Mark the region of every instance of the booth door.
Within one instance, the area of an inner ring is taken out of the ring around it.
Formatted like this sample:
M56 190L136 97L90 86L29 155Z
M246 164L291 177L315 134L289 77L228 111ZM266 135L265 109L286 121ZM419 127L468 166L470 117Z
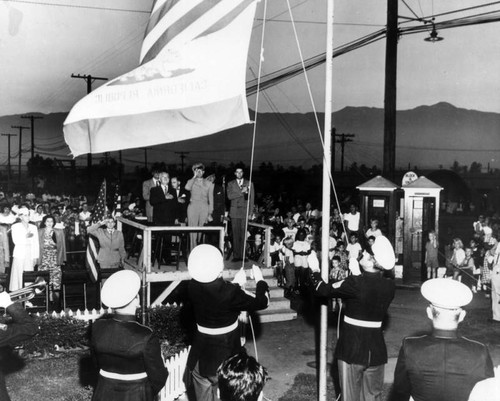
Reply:
M412 200L411 217L409 230L410 238L410 250L411 281L421 281L421 273L423 266L422 250L425 244L423 244L423 197L414 197Z
M435 229L436 205L436 199L433 197L417 197L412 199L413 205L410 232L410 239L411 249L410 254L412 277L413 280L418 280L425 281L427 276L426 267L424 263L425 259L425 244L426 244L429 231Z

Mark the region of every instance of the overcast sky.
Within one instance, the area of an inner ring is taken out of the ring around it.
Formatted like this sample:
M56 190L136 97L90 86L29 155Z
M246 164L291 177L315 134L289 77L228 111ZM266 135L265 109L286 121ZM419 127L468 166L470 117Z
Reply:
M0 0L0 40L1 64L0 115L30 112L53 112L68 111L86 92L85 80L70 78L71 73L113 78L137 66L141 43L152 0L34 0L16 1ZM398 109L406 109L421 105L447 101L459 107L496 112L500 110L500 23L445 30L440 33L446 40L436 43L424 42L425 33L401 37L398 49ZM348 106L364 106L383 107L384 85L385 44L384 40L334 59L334 111ZM286 0L268 0L264 48L263 75L301 60L299 54ZM385 27L387 4L383 1L354 0L335 0L335 47ZM324 51L326 28L325 24L326 0L289 0L303 57L308 58ZM302 75L266 91L266 98L260 102L260 111L305 112L313 110ZM399 3L399 16L427 16L486 3L478 0L407 0ZM247 78L252 79L258 72L264 0L258 6L249 56ZM316 108L323 111L324 93L324 68L320 67L308 72ZM466 11L470 14L500 9L500 3L490 7ZM463 13L437 17L436 22L463 16ZM255 101L253 97L249 99L249 106L254 109ZM95 81L94 88L103 82Z
M72 78L70 74L85 74L112 79L138 66L140 48L153 0L0 0L0 116L33 112L68 112L77 101L86 95L85 80ZM458 107L500 113L500 22L439 31L444 41L433 43L424 41L428 33L401 36L398 47L398 82L397 109L404 110L445 101ZM261 34L264 38L262 76L300 61L298 40L304 60L324 52L326 39L326 0L289 0L295 22L296 38L286 0L268 0L265 31L262 31L265 1L261 0L257 8L247 65L247 81L255 78L259 69L258 61L261 53ZM385 40L380 41L336 58L333 67L333 110L339 110L347 106L384 107ZM337 47L384 28L386 23L386 0L335 0L334 42ZM489 3L485 0L399 0L399 13L401 17L436 17L436 23L463 16L500 10L500 3L459 13L440 14ZM259 104L259 112L310 112L313 108L303 74L262 92ZM324 111L324 65L307 72L315 110ZM5 163L7 138L0 139L1 159ZM415 22L410 24L400 17L400 26L424 24ZM249 107L255 110L255 96L250 96ZM93 88L100 86L105 81L94 81Z

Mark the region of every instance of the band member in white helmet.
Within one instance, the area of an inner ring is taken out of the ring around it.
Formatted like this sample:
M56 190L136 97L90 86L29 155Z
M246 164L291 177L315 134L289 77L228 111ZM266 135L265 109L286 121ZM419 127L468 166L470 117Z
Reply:
M188 291L190 300L193 305L197 329L196 335L187 362L187 366L191 373L197 401L217 401L217 369L221 363L229 357L238 353L241 348L239 325L239 318L240 311L253 311L267 308L269 300L268 295L268 285L264 280L260 268L253 266L253 273L256 284L256 295L245 292L238 284L243 284L246 280L245 270L240 270L236 275L232 283L222 279L223 263L223 255L216 247L204 243L194 248L188 258L188 269L192 279L189 284Z
M122 270L111 275L104 284L101 291L101 297L103 304L113 309L114 313L111 318L103 318L94 322L92 329L91 346L93 355L99 369L99 377L92 401L153 401L165 384L168 373L163 361L159 342L149 327L139 324L135 318L136 309L140 306L139 293L141 283L138 274L130 270Z

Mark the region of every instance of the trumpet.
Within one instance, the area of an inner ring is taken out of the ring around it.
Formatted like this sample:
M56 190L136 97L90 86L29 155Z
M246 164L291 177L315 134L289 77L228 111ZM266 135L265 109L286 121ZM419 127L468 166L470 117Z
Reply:
M24 287L17 290L12 291L8 294L13 302L25 302L35 297L35 295L42 293L46 286L46 282L44 278L38 276L34 282ZM2 292L6 289L0 284L0 292Z

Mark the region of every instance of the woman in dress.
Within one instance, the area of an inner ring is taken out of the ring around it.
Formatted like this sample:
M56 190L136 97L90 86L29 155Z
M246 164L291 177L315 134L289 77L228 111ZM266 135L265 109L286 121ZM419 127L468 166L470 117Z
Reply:
M38 271L49 271L50 300L54 303L54 308L59 309L60 292L62 275L61 267L66 261L66 240L64 230L55 228L55 218L51 215L45 215L42 219L38 233L40 254L40 263L38 267Z
M34 271L34 266L38 263L39 253L38 231L36 225L28 223L30 219L28 207L20 207L18 210L18 215L20 222L13 224L11 228L12 238L14 244L12 268L10 276L9 291L17 290L23 287L23 275L24 271Z

